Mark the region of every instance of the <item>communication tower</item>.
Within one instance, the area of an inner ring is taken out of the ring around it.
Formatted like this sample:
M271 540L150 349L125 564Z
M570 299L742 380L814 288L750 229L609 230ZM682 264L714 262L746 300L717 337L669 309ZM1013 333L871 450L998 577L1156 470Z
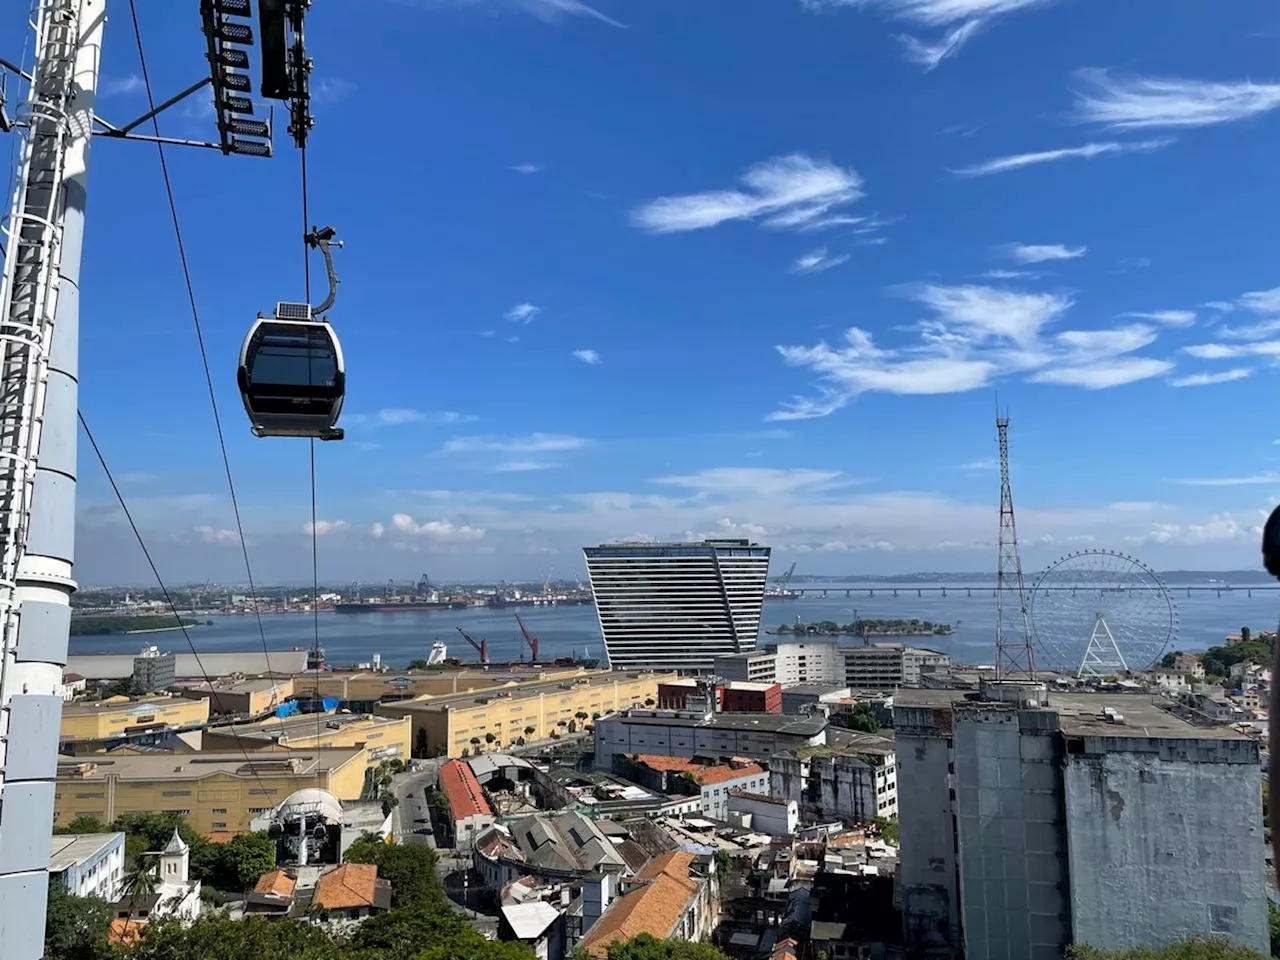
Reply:
M1008 416L997 413L996 423L998 437L1001 486L999 524L998 568L996 594L997 619L996 630L996 679L1035 679L1035 668L1023 575L1018 546L1008 458ZM1013 632L1007 620L1012 619L1015 605L1018 619L1013 622Z

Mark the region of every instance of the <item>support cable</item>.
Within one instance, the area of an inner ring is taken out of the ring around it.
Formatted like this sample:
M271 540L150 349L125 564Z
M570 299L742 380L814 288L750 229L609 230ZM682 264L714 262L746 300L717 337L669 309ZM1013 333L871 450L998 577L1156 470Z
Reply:
M267 640L246 542L234 479L219 413L214 385L174 194L168 169L164 144L157 142L156 146L183 275L222 460L254 611L268 673L272 673ZM136 8L136 0L129 0L130 13L142 78L149 107L154 113L155 105ZM160 136L157 116L153 115L151 121L156 137ZM273 684L273 706L276 697Z
M312 610L314 638L314 671L315 693L323 709L323 700L320 696L320 637L318 595L318 543L315 438L308 439L309 447L310 509L311 515L311 556L313 572L313 587ZM301 209L303 232L304 289L306 302L311 304L311 282L309 262L309 247L306 240L309 230L309 207L306 141L304 140L300 148ZM317 742L321 738L322 709L317 711ZM309 380L311 377L311 362L308 366Z

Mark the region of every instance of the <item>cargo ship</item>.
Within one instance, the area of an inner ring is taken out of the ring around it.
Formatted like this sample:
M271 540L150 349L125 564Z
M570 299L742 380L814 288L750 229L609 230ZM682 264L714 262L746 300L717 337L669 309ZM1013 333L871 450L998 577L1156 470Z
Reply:
M371 613L439 611L468 608L469 604L465 601L444 601L416 600L394 601L380 600L376 601L342 602L333 604L334 613Z

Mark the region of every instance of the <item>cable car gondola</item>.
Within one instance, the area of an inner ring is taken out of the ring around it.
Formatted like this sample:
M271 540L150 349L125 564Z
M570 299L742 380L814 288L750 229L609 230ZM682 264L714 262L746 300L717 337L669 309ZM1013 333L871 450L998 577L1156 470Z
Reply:
M345 371L341 346L331 325L321 314L334 304L337 283L328 246L335 231L325 228L307 235L308 246L319 246L325 257L330 289L327 299L317 308L305 303L278 303L273 317L258 316L242 345L237 376L239 389L255 437L304 437L325 440L342 440L345 431L336 426L345 397Z

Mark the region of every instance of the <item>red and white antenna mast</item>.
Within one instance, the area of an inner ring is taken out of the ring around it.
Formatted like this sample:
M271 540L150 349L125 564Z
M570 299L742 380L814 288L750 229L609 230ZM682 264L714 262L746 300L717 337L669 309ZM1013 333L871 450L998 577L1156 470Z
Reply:
M1022 567L1018 547L1015 516L1011 489L1008 454L1008 437L1009 417L997 412L996 424L998 436L1001 489L999 524L998 568L996 594L997 608L996 643L996 679L1035 679L1035 669ZM1021 622L1014 621L1012 631L1009 622L1016 607Z

